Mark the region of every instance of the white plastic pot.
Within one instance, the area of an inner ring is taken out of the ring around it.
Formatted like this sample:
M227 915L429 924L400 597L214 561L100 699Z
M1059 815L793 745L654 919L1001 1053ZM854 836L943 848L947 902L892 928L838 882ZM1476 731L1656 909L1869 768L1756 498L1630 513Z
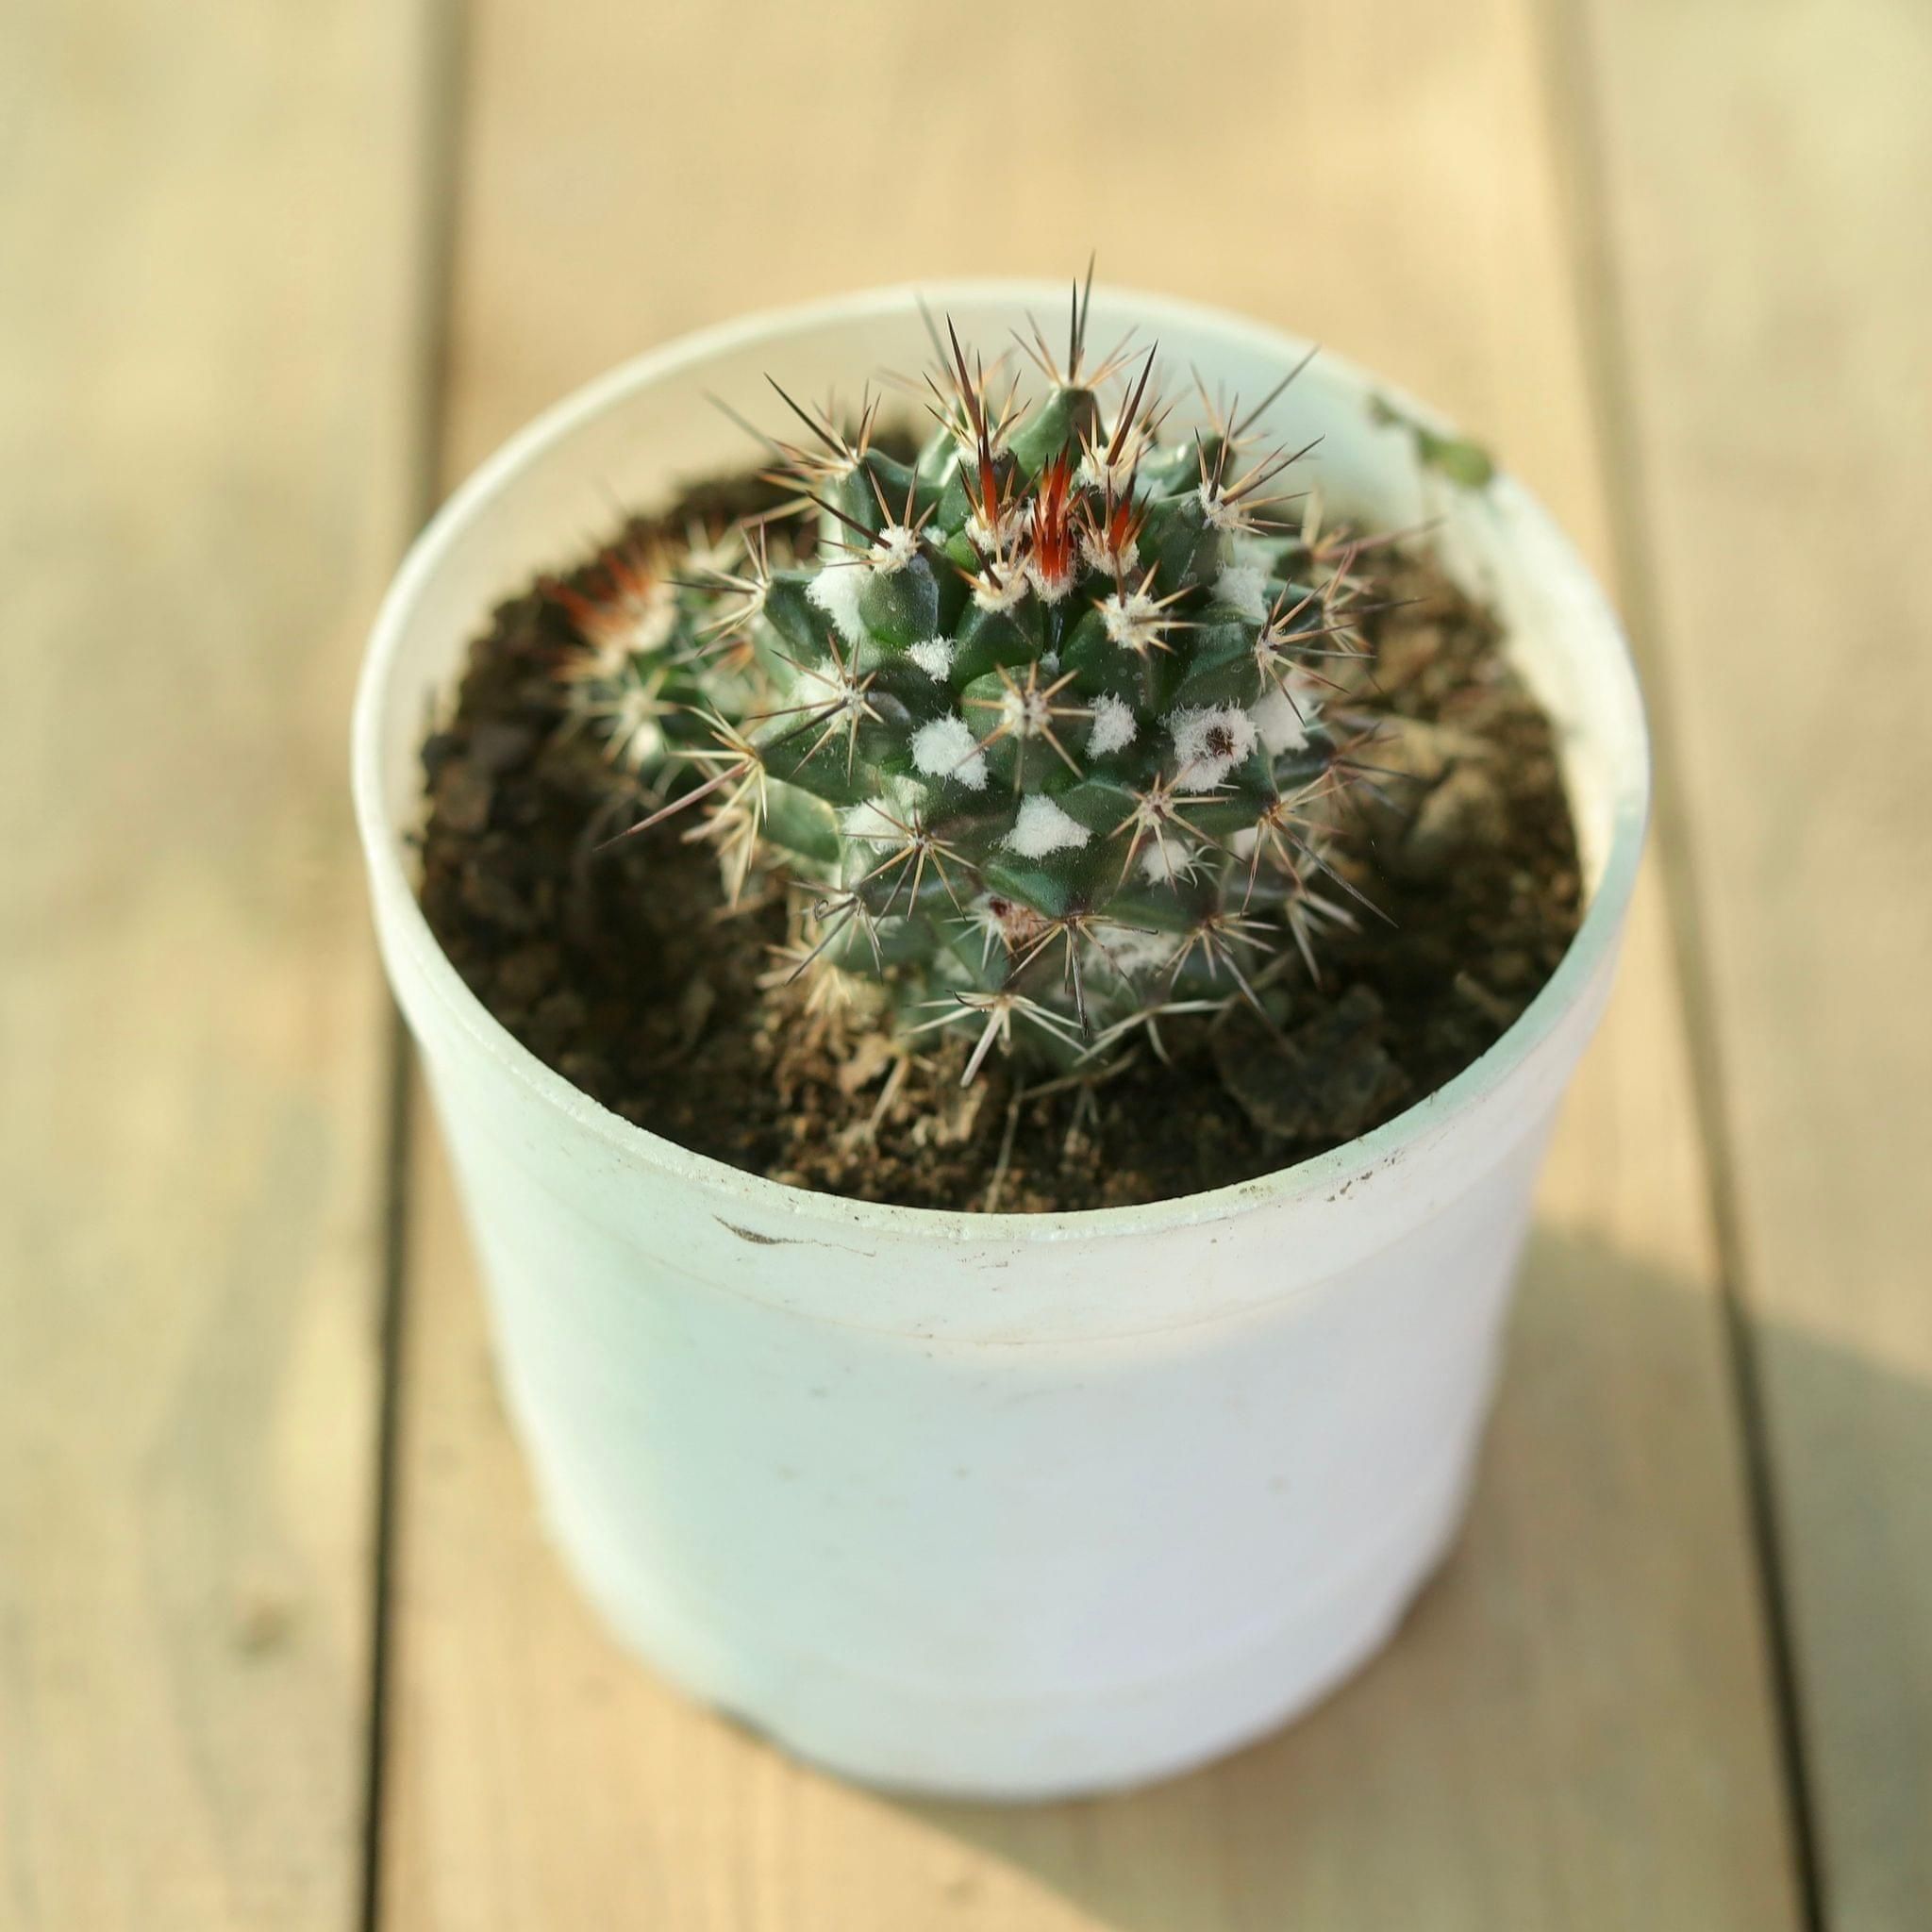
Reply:
M786 1187L692 1154L599 1108L516 1043L458 978L417 908L407 840L422 812L418 741L493 603L608 524L612 500L647 508L752 453L708 395L758 410L768 370L794 393L855 392L878 369L916 370L929 354L913 291L887 291L736 325L648 354L583 391L515 438L457 492L408 556L375 625L355 717L354 784L383 956L433 1088L488 1286L499 1368L558 1541L614 1627L671 1678L827 1767L887 1786L1007 1799L1129 1786L1208 1760L1307 1707L1379 1647L1457 1530L1492 1382L1506 1302L1551 1116L1607 995L1645 821L1648 755L1639 696L1624 640L1600 591L1541 508L1506 477L1479 495L1431 485L1407 433L1376 420L1368 378L1324 353L1271 412L1285 441L1324 435L1309 471L1336 508L1385 526L1437 513L1449 568L1504 615L1516 662L1558 721L1591 901L1580 934L1553 979L1498 1045L1443 1089L1357 1142L1263 1179L1147 1207L1044 1216L976 1215L864 1205ZM1108 344L1131 325L1222 391L1258 400L1305 352L1293 338L1175 301L1095 291L1091 339ZM924 292L989 350L1065 300L1055 287L971 283Z

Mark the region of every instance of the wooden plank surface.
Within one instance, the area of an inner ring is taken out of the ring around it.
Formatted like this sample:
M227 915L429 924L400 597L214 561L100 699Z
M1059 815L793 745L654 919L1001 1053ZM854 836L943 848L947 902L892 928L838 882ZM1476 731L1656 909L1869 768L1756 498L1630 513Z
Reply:
M1419 1925L1457 1932L1517 1928L1780 1928L1795 1924L1714 1313L1707 1243L1657 895L1646 890L1618 1005L1572 1104L1557 1144L1474 1519L1464 1546L1384 1659L1313 1719L1218 1768L1128 1799L1017 1810L893 1803L812 1774L662 1687L606 1636L546 1545L491 1379L479 1304L439 1148L425 1135L414 1179L382 1925L465 1932L620 1921L706 1932L724 1927L1026 1932Z
M360 630L411 515L419 81L415 8L365 0L278 8L13 0L0 25L0 615L7 680L0 724L0 1926L77 1932L346 1931L358 1917L367 1725L380 1195L388 1025L369 949L344 789L346 708Z
M1932 518L1932 10L1888 0L1759 7L1738 0L1592 0L1578 62L1593 76L1613 323L1611 383L1630 542L1690 846L1684 892L1712 1051L1703 1071L1729 1155L1730 1257L1754 1321L1827 1924L1845 1932L1891 1932L1932 1924L1932 1210L1924 1167L1932 1142L1932 576L1924 556Z
M1314 1720L1218 1769L1133 1799L1018 1812L893 1804L804 1772L665 1690L610 1646L544 1549L491 1384L471 1268L432 1141L418 1141L406 1307L381 1923L409 1931L635 1922L675 1927L1192 1928L1304 1926L1774 1928L1795 1924L1790 1859L1677 993L1654 882L1646 879L1619 1003L1565 1119L1471 1535L1391 1655ZM1307 330L1441 399L1496 442L1603 558L1608 548L1582 349L1555 186L1546 64L1525 0L1471 8L1200 7L1153 38L1124 35L1111 7L981 8L950 52L918 13L838 4L801 13L586 6L566 37L512 0L483 0L475 15L458 256L450 455L458 471L555 393L647 341L738 309L865 282L977 270L1061 274L1097 242L1105 274L1222 301Z

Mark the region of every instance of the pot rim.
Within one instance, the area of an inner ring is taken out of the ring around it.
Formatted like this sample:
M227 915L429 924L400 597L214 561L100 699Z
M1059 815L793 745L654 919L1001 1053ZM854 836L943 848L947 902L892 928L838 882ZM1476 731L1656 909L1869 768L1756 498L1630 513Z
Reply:
M390 822L384 800L382 738L392 667L422 594L463 526L539 456L626 396L728 352L773 343L800 327L989 301L1046 309L1064 298L1064 284L1008 278L963 278L892 285L767 309L686 334L617 365L545 409L496 448L447 498L410 545L379 608L358 677L352 725L352 794L374 893L391 915L390 935L465 1036L537 1101L596 1135L624 1164L641 1163L742 1212L844 1230L952 1242L1018 1241L1025 1244L1154 1234L1330 1192L1352 1176L1391 1162L1495 1091L1557 1027L1615 947L1635 883L1647 818L1651 762L1642 702L1627 641L1612 608L1561 527L1524 487L1499 470L1485 492L1509 522L1536 529L1617 649L1612 679L1621 713L1602 724L1619 768L1610 842L1577 931L1551 977L1495 1043L1449 1081L1366 1135L1264 1175L1142 1205L1035 1213L940 1208L862 1201L798 1187L734 1167L635 1124L591 1099L514 1039L459 976L428 926L406 865L403 836ZM1099 284L1102 298L1131 305L1157 331L1164 324L1212 331L1291 366L1310 345L1274 328L1203 303ZM1324 369L1443 434L1455 430L1440 411L1324 348Z

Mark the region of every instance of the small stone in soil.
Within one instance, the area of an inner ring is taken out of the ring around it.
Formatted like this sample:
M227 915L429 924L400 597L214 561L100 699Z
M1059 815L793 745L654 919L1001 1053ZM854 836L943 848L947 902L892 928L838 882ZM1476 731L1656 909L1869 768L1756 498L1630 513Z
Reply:
M1321 1133L1352 1139L1385 1114L1407 1082L1382 1042L1385 1016L1380 999L1367 987L1355 986L1331 1007L1283 1038L1274 1037L1252 1010L1239 1010L1215 1035L1215 1059L1223 1078L1252 1122L1265 1132L1290 1139L1306 1139Z
M1507 815L1497 782L1478 765L1472 762L1455 767L1423 799L1414 821L1397 850L1397 865L1405 876L1424 883L1442 880L1462 855L1475 846L1499 843L1507 834Z
M463 903L480 920L506 932L522 935L530 931L535 922L529 904L499 874L473 865L464 872L461 888Z
M562 958L556 944L539 941L524 946L505 958L497 968L494 983L496 996L513 1006L528 1008L558 977Z
M490 821L495 788L487 774L466 756L447 757L437 772L434 797L435 818L443 828L461 835L473 835L483 830Z
M487 720L478 724L468 741L468 756L471 763L491 778L498 777L527 763L538 744L538 733L529 725Z
M678 1003L679 1045L688 1053L696 1043L716 1004L716 993L708 978L694 975L688 982Z

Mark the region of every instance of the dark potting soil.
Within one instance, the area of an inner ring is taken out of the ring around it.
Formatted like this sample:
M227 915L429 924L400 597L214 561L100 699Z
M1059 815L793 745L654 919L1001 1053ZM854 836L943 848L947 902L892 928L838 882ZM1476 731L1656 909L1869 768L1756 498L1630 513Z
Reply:
M424 745L430 805L422 840L422 900L432 930L474 992L522 1043L595 1100L682 1145L797 1187L911 1206L1042 1211L1144 1203L1252 1178L1357 1136L1436 1090L1492 1044L1550 976L1577 927L1581 903L1574 840L1547 719L1503 658L1495 622L1456 590L1424 553L1367 550L1356 568L1373 579L1361 630L1374 654L1351 673L1387 729L1366 758L1388 773L1338 862L1382 915L1324 941L1321 985L1299 976L1281 1035L1241 1008L1223 1021L1165 1023L1168 1063L1143 1049L1100 1081L1024 1091L996 1058L963 1089L964 1030L925 1037L909 1061L860 1021L806 1010L803 990L759 987L787 931L782 891L753 886L736 911L726 906L712 848L683 840L679 821L598 852L594 847L635 817L635 792L586 735L567 731L556 664L573 637L556 604L534 590L503 605L473 650L452 720Z

